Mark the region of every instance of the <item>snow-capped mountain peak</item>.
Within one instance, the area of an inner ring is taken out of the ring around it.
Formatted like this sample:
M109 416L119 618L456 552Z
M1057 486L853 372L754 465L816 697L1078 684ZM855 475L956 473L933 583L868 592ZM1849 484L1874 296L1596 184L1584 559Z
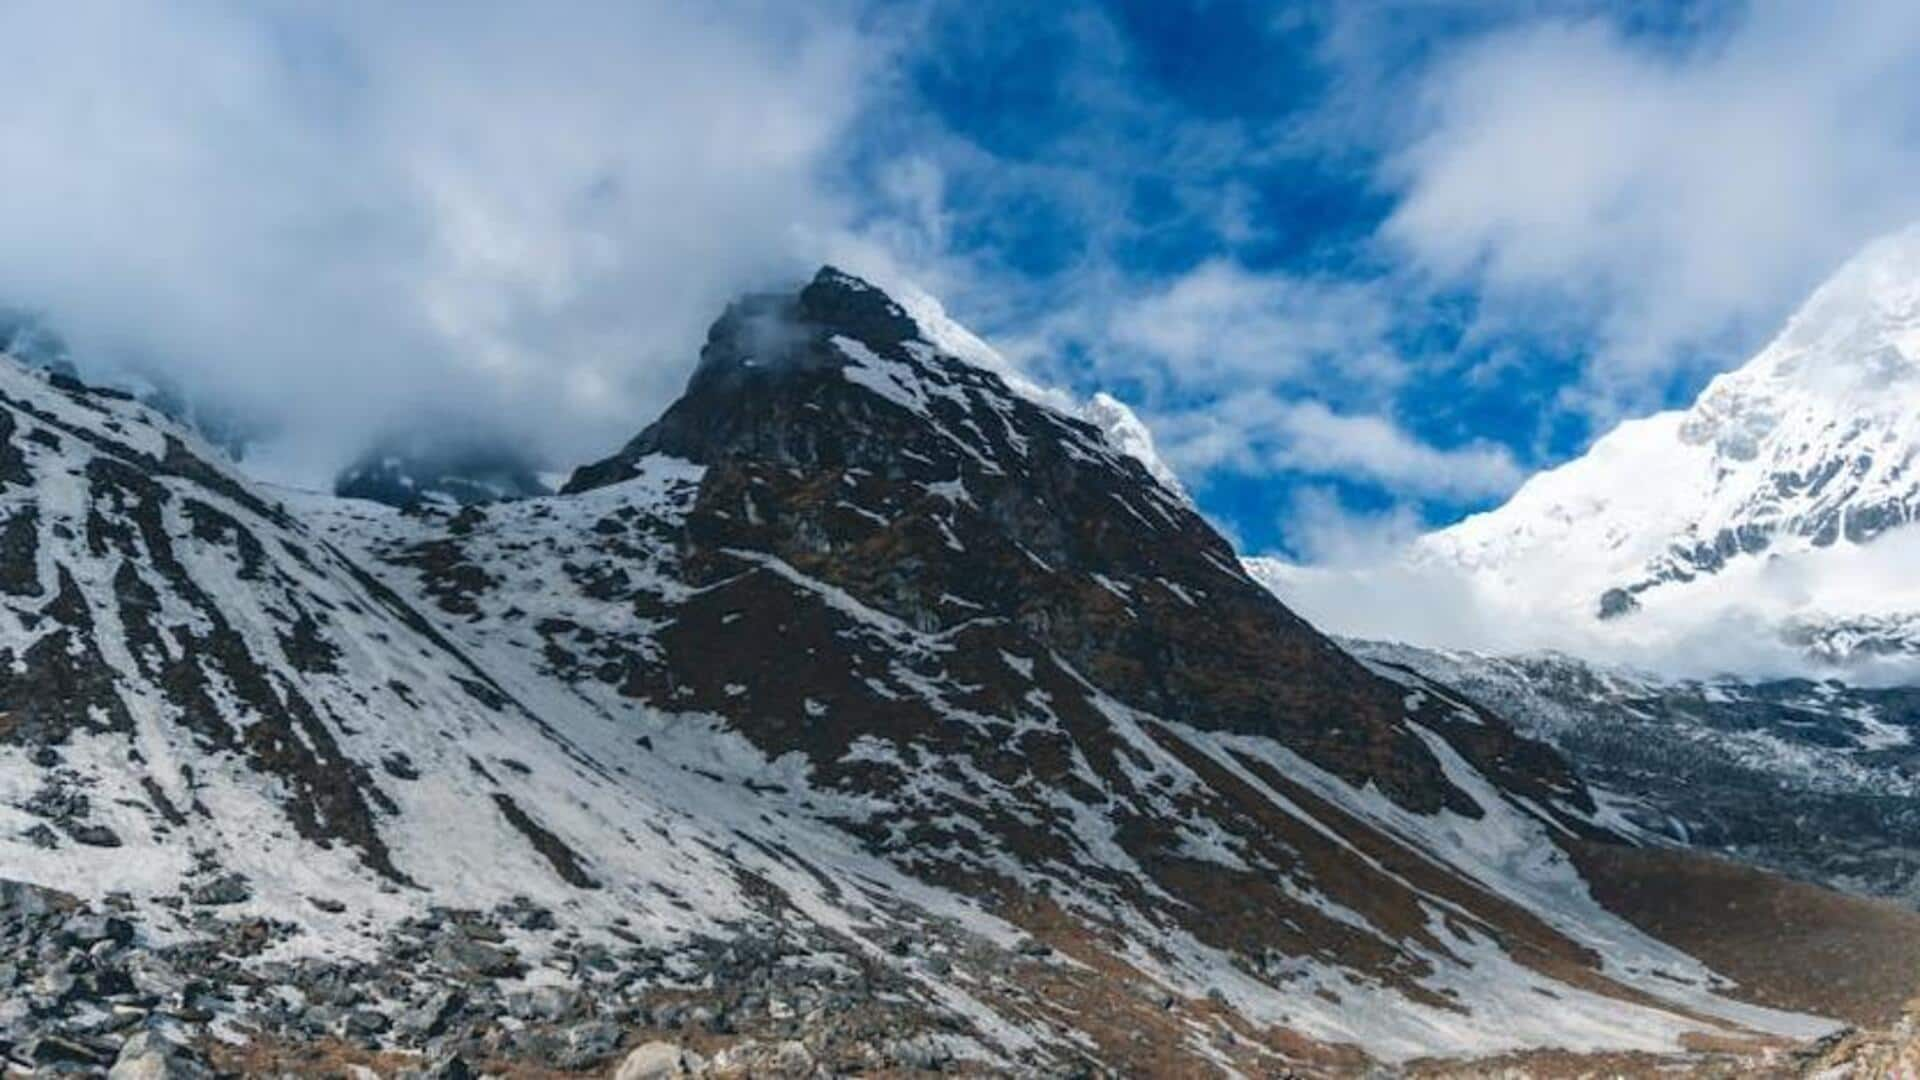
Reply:
M910 475L930 482L1023 474L1035 467L1032 453L1037 436L1077 460L1103 462L1122 471L1139 469L1147 497L1185 505L1185 494L1152 447L1151 436L1130 409L1104 394L1089 406L1075 406L1067 395L1039 391L1018 378L985 344L924 302L916 314L865 280L827 266L795 294L756 294L736 301L712 327L685 395L615 456L579 469L565 490L578 492L622 480L649 454L665 453L705 464L726 457L767 455L799 465L854 466ZM828 432L816 421L829 413L839 421Z
M1546 616L1565 622L1617 621L1643 639L1667 618L1640 613L1659 608L1690 623L1738 610L1802 638L1834 639L1821 628L1892 619L1920 610L1920 593L1901 586L1911 575L1861 574L1862 559L1878 566L1914 545L1906 527L1920 514L1920 227L1869 244L1810 297L1775 339L1745 364L1714 379L1690 408L1622 423L1578 459L1533 477L1504 506L1420 539L1412 556L1417 565L1456 568L1516 618ZM1861 640L1840 651L1906 649L1899 642Z

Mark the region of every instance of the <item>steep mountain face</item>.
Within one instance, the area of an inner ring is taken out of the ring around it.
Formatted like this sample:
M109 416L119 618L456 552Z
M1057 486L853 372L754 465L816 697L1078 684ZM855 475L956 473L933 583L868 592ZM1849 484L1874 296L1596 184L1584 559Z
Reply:
M1764 681L1675 679L1550 653L1498 656L1349 640L1348 649L1382 668L1419 673L1463 692L1564 752L1585 781L1609 792L1633 794L1617 808L1651 832L1844 891L1893 899L1920 908L1920 689L1865 688L1799 679Z
M1747 613L1826 659L1913 651L1920 595L1910 587L1916 530L1906 528L1920 511L1920 226L1871 244L1813 295L1776 339L1744 366L1715 379L1690 409L1623 423L1578 460L1534 477L1505 505L1422 539L1415 560L1460 570L1476 588L1520 617L1618 621L1621 635L1644 634L1665 618L1706 619L1709 613Z
M582 468L564 489L573 494L631 478L658 454L706 467L688 528L700 545L681 577L700 587L779 576L779 566L824 582L918 634L938 636L959 664L956 686L1007 683L1008 656L1040 665L1056 681L1081 677L1131 707L1210 729L1285 738L1309 760L1356 785L1372 781L1414 810L1473 808L1404 723L1401 697L1276 603L1240 571L1231 548L1188 507L1091 426L1014 394L998 377L938 352L897 304L863 282L828 270L793 297L762 297L737 305L716 324L685 396L617 456ZM717 647L718 616L740 603L725 586L698 601L713 610L714 630L664 643L672 685L643 695L655 704L730 711L749 724L765 711L793 711L804 694L787 671L791 640L729 637L726 664L698 688L687 677ZM816 703L880 722L873 732L854 722L805 726L837 737L815 761L825 766L859 737L901 724L887 696L856 676L846 686L820 686ZM785 700L729 701L723 686L756 669ZM956 700L958 708L990 714L1017 706L1017 693L1000 700ZM768 650L754 665L738 651L758 644Z
M1032 401L995 376L942 351L906 312L873 287L829 269L796 295L748 298L716 322L685 396L619 454L578 470L562 496L440 517L357 513L333 524L401 592L442 609L457 640L511 685L559 685L601 714L626 718L658 749L696 717L739 736L776 771L746 762L706 764L791 814L827 822L926 882L960 891L1092 966L1199 992L1208 988L1235 1014L1389 1057L1432 1050L1431 1042L1560 1038L1539 1028L1610 1028L1617 1009L1652 1025L1622 1039L1671 1028L1654 1004L1701 974L1589 901L1554 837L1609 838L1605 817L1557 759L1487 714L1373 674L1271 600L1185 502L1087 423ZM1541 978L1556 986L1556 1009L1526 1008Z
M547 842L556 831L609 829L608 813L666 822L686 816L617 781L573 741L591 732L559 733L505 690L428 621L265 491L223 472L211 450L142 404L0 364L4 585L0 585L0 834L7 874L86 893L189 894L214 881L249 881L263 911L345 925L306 904L307 896L392 916L413 906L404 897L515 896L544 883L576 902L568 883L593 876ZM634 869L652 861L637 839L594 856L611 878L615 859ZM675 855L687 868L666 876L699 878L698 848ZM631 912L635 897L609 898L605 910Z
M118 1005L184 1025L240 1024L249 1045L320 1039L588 1068L641 1036L732 1040L738 1069L923 1069L1264 1073L1542 1047L1677 1050L1684 1039L1824 1031L1815 984L1740 988L1597 900L1610 850L1642 832L1545 748L1435 680L1354 660L1247 577L1227 544L1126 445L953 353L952 336L858 279L827 269L795 294L745 298L715 323L685 396L617 455L578 470L561 496L415 510L251 486L154 410L20 368L0 370L0 556L0 867L41 892L0 889L1 932L67 943L0 972L28 1005L0 1007L0 1048L23 1060L103 1053ZM89 903L139 924L97 937Z

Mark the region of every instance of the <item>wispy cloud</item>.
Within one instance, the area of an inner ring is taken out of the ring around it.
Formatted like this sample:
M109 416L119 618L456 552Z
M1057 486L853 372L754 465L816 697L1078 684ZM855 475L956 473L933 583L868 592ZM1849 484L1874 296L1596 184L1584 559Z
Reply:
M1250 473L1288 471L1319 477L1342 477L1368 481L1397 496L1475 499L1507 494L1525 475L1507 448L1481 440L1441 449L1413 436L1388 416L1376 414L1341 414L1315 400L1286 400L1265 392L1249 392L1158 418L1164 455L1182 475L1201 475L1226 466Z
M1386 388L1400 380L1404 365L1385 343L1393 314L1378 291L1367 283L1319 280L1282 273L1254 273L1225 260L1211 260L1120 307L1112 317L1107 344L1116 354L1142 356L1166 369L1164 378L1190 387L1212 389L1244 385L1249 378L1268 383L1309 382L1326 374L1327 365L1338 365L1341 377Z

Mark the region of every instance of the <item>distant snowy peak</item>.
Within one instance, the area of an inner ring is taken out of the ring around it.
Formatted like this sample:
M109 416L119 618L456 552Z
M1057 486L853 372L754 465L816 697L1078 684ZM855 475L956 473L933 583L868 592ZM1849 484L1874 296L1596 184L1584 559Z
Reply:
M1668 594L1696 594L1680 587L1737 569L1738 575L1780 574L1763 568L1778 557L1819 570L1794 577L1801 608L1822 618L1920 609L1920 595L1877 594L1865 613L1824 584L1842 580L1846 554L1920 517L1920 249L1920 227L1881 239L1863 250L1809 298L1776 339L1740 368L1715 378L1690 409L1627 422L1595 443L1586 456L1532 478L1505 506L1421 539L1417 560L1460 567L1503 589L1548 591L1591 618L1618 619Z
M334 493L342 497L370 500L403 509L429 504L463 506L551 494L551 490L539 474L536 463L517 450L509 441L451 436L424 431L390 437L379 442L335 478Z

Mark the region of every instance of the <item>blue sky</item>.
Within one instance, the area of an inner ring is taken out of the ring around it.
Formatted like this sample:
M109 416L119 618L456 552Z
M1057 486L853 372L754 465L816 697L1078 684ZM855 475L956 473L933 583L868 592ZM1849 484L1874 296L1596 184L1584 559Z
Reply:
M1680 403L1762 341L1809 289L1863 242L1920 216L1920 5L1894 0L1825 5L1776 0L1372 0L1350 3L1235 0L715 0L707 4L430 0L402 6L218 0L18 1L0 7L0 34L19 56L60 58L0 71L0 135L9 147L8 197L0 202L0 300L43 310L86 360L144 367L261 418L274 434L249 464L272 479L315 485L384 430L438 423L495 429L565 466L618 446L679 392L710 318L736 291L790 280L823 261L925 288L1037 380L1134 404L1205 509L1247 549L1338 561L1494 503L1622 418Z
M1402 530L1442 523L1498 502L1527 471L1572 455L1620 415L1683 402L1760 332L1732 321L1659 346L1667 353L1648 375L1603 391L1588 378L1602 334L1585 317L1481 320L1485 289L1469 275L1419 275L1384 233L1407 195L1392 166L1422 125L1427 80L1465 51L1546 26L1583 27L1616 49L1683 66L1720 48L1751 14L1742 5L1468 4L1302 5L1235 0L1110 0L1078 4L966 3L924 10L902 54L899 96L859 139L848 183L869 194L917 153L937 177L942 259L959 265L946 292L949 305L1047 381L1115 392L1144 411L1204 507L1248 548L1313 556L1318 527L1378 523ZM1177 348L1178 334L1114 333L1125 307L1213 323L1238 358L1208 361L1211 335ZM1294 442L1357 440L1373 450L1261 445L1275 417L1291 417ZM1169 302L1187 285L1190 303Z

